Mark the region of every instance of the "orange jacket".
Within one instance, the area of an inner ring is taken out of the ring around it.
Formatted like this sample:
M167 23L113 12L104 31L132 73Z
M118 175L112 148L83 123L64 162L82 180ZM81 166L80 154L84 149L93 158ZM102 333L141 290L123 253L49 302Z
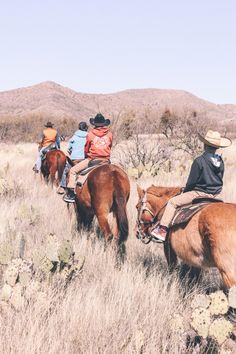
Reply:
M45 147L53 143L56 143L57 137L57 130L53 128L46 128L43 130L42 141L42 146Z
M88 133L85 146L85 156L90 158L92 159L101 158L105 158L109 159L110 158L112 143L112 134L107 127L98 127L94 128Z

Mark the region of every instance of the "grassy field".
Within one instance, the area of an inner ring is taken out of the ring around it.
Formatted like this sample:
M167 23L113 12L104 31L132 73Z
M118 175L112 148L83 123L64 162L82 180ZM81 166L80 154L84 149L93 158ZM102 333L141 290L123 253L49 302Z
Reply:
M43 243L47 235L51 232L55 233L59 239L68 239L72 241L77 257L86 257L82 276L74 281L66 291L55 285L49 287L48 295L44 300L35 298L34 302L30 303L20 312L0 301L0 353L87 353L91 354L102 353L112 354L125 353L179 353L186 352L177 335L172 330L169 322L173 313L188 313L190 309L190 301L193 295L205 291L207 287L220 287L220 279L215 271L207 271L201 284L183 297L184 286L180 284L177 274L169 275L161 246L155 244L143 245L136 239L133 231L136 217L135 205L137 201L136 182L132 181L132 190L128 207L130 234L127 243L127 261L120 270L114 267L115 259L112 249L104 250L103 244L97 240L94 231L89 234L76 232L75 218L68 215L66 205L58 194L32 173L32 168L37 152L37 145L29 144L9 145L0 143L0 200L1 204L0 215L0 243L6 241L14 246L16 253L22 235L26 241L25 258L30 259L33 251ZM224 152L226 167L224 195L226 201L236 202L234 174L236 170L234 164L236 149L234 145ZM188 171L184 173L177 170L171 173L161 174L156 177L139 181L140 185L145 187L151 184L162 185L184 185Z

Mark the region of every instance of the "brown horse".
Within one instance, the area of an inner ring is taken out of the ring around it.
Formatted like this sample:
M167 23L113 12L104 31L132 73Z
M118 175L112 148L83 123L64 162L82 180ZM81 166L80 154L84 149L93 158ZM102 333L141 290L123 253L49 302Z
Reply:
M82 226L89 229L95 216L97 217L100 229L106 241L110 241L114 237L115 242L119 249L120 250L125 251L125 242L128 236L128 222L126 210L126 205L128 201L130 192L130 184L127 174L118 166L111 164L98 167L91 171L83 187L82 188L76 187L76 201L75 205L77 217L78 227ZM111 230L108 220L108 214L112 212L113 218L113 226Z
M229 288L236 284L236 204L224 203L218 203L210 204L203 209L196 213L188 223L178 225L171 228L167 239L164 244L164 250L167 261L170 268L176 267L177 262L177 256L187 264L199 270L206 267L217 267L223 279L225 286ZM152 185L145 191L138 187L139 201L137 205L138 215L138 220L137 225L138 229L137 234L138 237L148 237L148 229L154 222L159 221L163 213L166 204L170 198L180 192L180 188L175 188L157 187Z
M66 156L63 151L59 150L51 150L46 153L46 157L42 162L41 168L41 172L44 178L47 182L50 181L52 186L55 182L57 186L58 185L62 177L66 162ZM57 179L56 176L56 172L57 174Z

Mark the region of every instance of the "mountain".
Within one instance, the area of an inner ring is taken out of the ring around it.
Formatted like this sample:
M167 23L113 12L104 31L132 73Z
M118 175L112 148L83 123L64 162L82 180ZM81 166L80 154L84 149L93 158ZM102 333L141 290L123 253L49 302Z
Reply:
M0 118L9 116L22 117L31 114L42 114L59 118L66 117L80 119L87 119L95 114L99 111L108 117L111 118L118 114L128 110L132 110L141 116L147 111L158 112L162 112L167 109L182 114L187 111L195 111L207 117L219 120L232 120L236 119L236 105L223 105L215 104L199 98L185 91L180 90L148 89L132 89L110 94L90 94L77 92L51 81L47 81L33 86L0 92Z

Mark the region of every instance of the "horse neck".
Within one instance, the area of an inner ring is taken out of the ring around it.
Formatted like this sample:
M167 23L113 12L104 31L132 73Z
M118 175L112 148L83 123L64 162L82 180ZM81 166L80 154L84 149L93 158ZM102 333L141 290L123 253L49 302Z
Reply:
M180 187L162 187L152 186L147 189L146 194L147 192L147 200L150 204L155 212L155 213L159 212L159 210L165 206L169 199L180 193L181 189Z

